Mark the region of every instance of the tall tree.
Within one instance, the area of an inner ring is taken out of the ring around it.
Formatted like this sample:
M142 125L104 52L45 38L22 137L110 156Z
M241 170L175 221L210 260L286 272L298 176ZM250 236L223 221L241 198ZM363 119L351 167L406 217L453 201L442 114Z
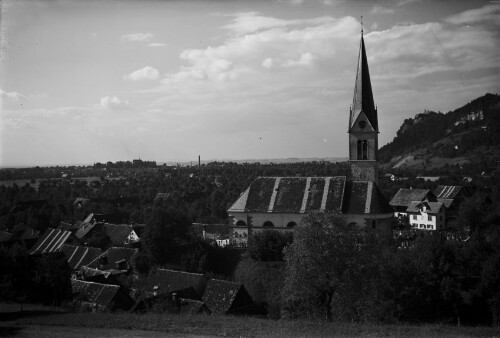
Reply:
M296 310L301 315L325 315L327 320L332 320L332 300L339 297L339 292L344 292L352 285L357 285L357 281L363 280L375 261L375 247L370 235L366 232L349 230L341 215L333 213L314 213L305 217L295 233L293 243L285 249L285 258L286 264L283 294L284 306L292 315Z

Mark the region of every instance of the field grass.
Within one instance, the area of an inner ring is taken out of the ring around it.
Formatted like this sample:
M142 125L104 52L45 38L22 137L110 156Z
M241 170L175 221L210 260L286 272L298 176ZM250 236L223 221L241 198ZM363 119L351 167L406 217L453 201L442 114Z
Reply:
M299 320L295 321L289 320L274 321L265 319L245 317L192 315L152 314L141 315L125 313L72 313L56 314L51 314L18 318L14 321L15 325L60 326L107 329L151 330L179 335L225 336L230 337L344 337L348 336L381 337L462 337L495 336L500 337L500 328L482 327L464 327L437 325L380 325L366 324L332 323L321 321Z

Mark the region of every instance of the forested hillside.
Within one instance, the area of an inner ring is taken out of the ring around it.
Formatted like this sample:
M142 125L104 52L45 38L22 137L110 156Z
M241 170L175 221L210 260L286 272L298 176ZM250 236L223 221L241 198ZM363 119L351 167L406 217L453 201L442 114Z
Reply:
M394 140L381 148L379 154L382 162L396 168L416 169L437 168L452 165L462 165L477 162L482 163L484 169L496 167L500 158L500 95L492 94L488 94L476 99L462 107L447 113L428 111L418 114L413 118L406 119L398 131Z

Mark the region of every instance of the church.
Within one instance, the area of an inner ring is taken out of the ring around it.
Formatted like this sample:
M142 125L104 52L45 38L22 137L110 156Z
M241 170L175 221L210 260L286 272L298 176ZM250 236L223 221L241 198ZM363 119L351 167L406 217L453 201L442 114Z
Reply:
M374 102L362 30L355 83L353 103L350 110L348 130L349 138L349 160L351 168L351 177L340 176L328 177L257 177L228 210L229 217L232 223L233 244L245 246L252 232L267 230L291 231L305 215L312 212L341 212L349 226L357 228L372 229L389 233L392 229L393 211L378 188L378 124L377 109Z

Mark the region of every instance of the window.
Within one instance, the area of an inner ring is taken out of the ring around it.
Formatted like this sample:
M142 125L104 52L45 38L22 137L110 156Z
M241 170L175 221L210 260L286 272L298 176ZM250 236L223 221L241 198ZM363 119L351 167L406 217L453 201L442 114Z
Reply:
M432 229L432 225L430 224L428 224L427 227L427 229Z
M363 160L364 160L368 159L368 145L367 140L363 140L362 144Z
M266 221L263 225L263 227L274 227L274 224L272 222L268 221Z
M417 215L412 215L412 219L415 220L417 220Z
M424 224L420 224L420 228L424 229L425 227L425 225Z
M376 229L376 220L372 220L371 223L371 227L372 229Z
M236 226L245 227L246 227L246 223L244 221L240 220L238 222L237 220Z
M433 216L432 215L428 215L428 221L433 221Z
M296 222L291 221L291 223L290 221L287 225L287 228L294 228L296 226Z
M363 141L359 140L357 142L357 158L358 160L362 159L362 142Z

